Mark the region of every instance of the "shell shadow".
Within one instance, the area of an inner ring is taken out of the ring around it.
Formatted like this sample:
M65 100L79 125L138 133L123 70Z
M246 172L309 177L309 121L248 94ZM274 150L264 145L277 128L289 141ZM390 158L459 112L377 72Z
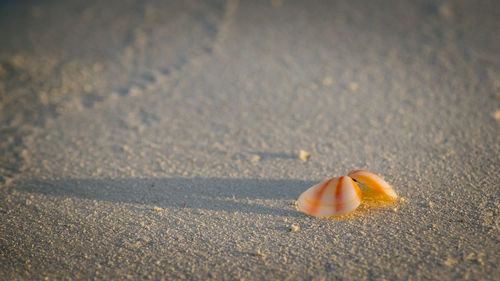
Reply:
M35 180L24 183L16 188L31 193L37 193L57 197L125 203L139 204L162 207L181 208L190 208L204 210L223 211L231 213L236 212L298 217L303 215L296 211L293 203L302 191L315 183L311 181L267 179L239 179L217 178L120 178L118 179L67 179L46 181L42 180Z

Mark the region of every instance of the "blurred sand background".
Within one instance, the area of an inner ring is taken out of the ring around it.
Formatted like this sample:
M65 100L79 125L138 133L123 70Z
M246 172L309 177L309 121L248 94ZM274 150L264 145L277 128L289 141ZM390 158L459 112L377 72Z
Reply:
M500 268L500 1L288 1L215 1L50 0L44 1L2 1L0 7L0 280L121 280L125 279L184 280L499 280ZM294 201L303 190L326 178L343 175L353 169L368 169L383 176L405 200L386 206L367 201L350 216L340 219L317 219L295 211ZM298 158L300 149L312 155L306 162Z

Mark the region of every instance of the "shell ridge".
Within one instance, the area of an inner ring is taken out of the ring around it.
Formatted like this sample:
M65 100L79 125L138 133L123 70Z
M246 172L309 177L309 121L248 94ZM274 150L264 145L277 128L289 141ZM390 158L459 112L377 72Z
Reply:
M315 202L312 202L306 198L304 199L312 203L311 212L316 212L319 207L320 203L320 200L326 190L326 189L333 180L333 177L332 179L325 181L325 182L315 194L315 198L316 198Z

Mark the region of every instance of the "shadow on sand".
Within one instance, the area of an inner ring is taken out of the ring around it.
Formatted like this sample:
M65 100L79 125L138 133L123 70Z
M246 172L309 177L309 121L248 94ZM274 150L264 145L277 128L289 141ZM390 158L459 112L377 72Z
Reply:
M204 210L224 211L232 213L237 212L286 216L304 216L295 210L293 203L302 191L316 183L311 181L291 180L257 179L196 178L148 178L144 179L132 178L124 179L69 179L49 181L38 180L25 183L18 189L32 193L36 193L59 197L124 203L141 204L161 207L190 208Z

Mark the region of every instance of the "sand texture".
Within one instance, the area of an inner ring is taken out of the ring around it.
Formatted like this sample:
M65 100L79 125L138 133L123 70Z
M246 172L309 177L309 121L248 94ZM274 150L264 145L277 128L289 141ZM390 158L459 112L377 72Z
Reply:
M46 1L4 1L0 3L0 280L445 280L500 280L500 1L346 1L216 1L50 0ZM296 211L295 200L305 189L327 178L345 175L353 169L367 169L384 177L404 200L383 204L367 198L355 212L344 218L318 219Z

